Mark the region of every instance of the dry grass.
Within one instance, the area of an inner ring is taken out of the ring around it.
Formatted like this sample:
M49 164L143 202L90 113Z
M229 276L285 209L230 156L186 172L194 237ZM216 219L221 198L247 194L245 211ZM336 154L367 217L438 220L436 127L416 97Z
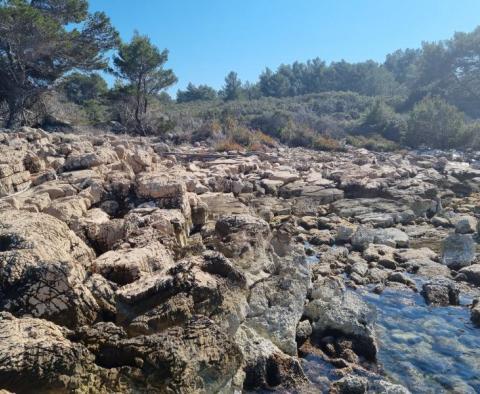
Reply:
M229 138L218 142L214 147L215 151L219 152L236 151L243 151L244 147L233 140Z

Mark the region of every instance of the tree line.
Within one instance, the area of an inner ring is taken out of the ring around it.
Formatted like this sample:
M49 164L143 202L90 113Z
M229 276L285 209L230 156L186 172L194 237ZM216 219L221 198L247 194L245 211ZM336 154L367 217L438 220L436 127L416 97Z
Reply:
M8 128L18 124L41 124L52 119L51 106L76 113L78 108L91 125L114 120L122 129L146 135L170 129L175 125L166 109L176 105L165 89L178 82L174 72L166 67L169 53L156 47L148 37L135 32L130 42L123 42L105 12L89 12L88 0L0 0L0 116ZM175 102L184 105L211 103L212 108L230 102L246 103L254 100L283 99L319 94L328 101L329 92L349 92L376 99L367 111L359 107L360 114L347 125L343 120L340 126L354 134L374 134L393 141L413 146L425 144L440 147L464 144L477 135L480 128L475 120L480 118L480 27L469 33L456 33L451 39L435 42L424 42L419 49L398 50L388 55L383 63L369 61L354 63L342 61L328 63L318 58L302 63L284 64L273 70L266 68L253 83L241 81L235 70L227 74L223 87L219 90L204 84L196 85L189 83L184 90L178 90ZM109 73L115 77L115 84L109 88L101 73ZM282 135L294 135L302 124L292 127L291 123ZM323 126L307 124L313 132L323 132ZM249 126L263 125L258 119ZM259 118L267 119L271 114L262 114ZM327 123L336 122L331 115Z
M205 85L196 86L190 83L185 90L178 91L177 102L185 102L199 100L213 100L219 98L226 100L268 97L292 97L300 95L333 91L351 91L362 95L386 97L399 96L403 98L403 109L410 109L426 96L440 97L472 117L480 117L480 27L469 33L456 33L451 39L435 42L423 42L420 49L399 50L387 55L384 63L378 63L371 60L357 63L343 61L328 63L318 58L303 63L298 62L288 65L282 64L274 71L268 68L263 71L255 84L242 84L235 72L231 72L226 78L224 88L219 92Z

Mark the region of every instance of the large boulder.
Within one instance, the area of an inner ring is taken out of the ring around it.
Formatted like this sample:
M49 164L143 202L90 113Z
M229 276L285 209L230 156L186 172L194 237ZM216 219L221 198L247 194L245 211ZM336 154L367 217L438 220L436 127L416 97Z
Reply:
M45 320L32 318L25 318L17 319L8 313L2 312L0 318L0 386L13 392L32 393L42 393L51 392L64 393L73 392L81 387L88 387L89 383L94 384L98 392L102 392L99 382L92 373L95 369L95 358L86 348L67 339L69 331Z
M0 291L1 298L0 303L0 308L19 316L28 315L49 320L66 327L73 328L92 323L96 319L100 309L94 297L85 284L87 278L85 270L81 265L71 262L39 262L35 265L28 267L23 274L22 278L16 282L14 286L3 287Z
M270 228L267 222L255 216L248 214L240 214L238 215L223 215L216 221L214 233L209 237L205 238L205 244L214 248L222 253L227 257L235 261L239 268L243 270L250 284L254 283L260 279L265 278L273 269L274 265L269 252L271 236Z
M362 355L371 360L375 360L377 352L377 345L375 333L375 327L376 313L375 309L364 302L354 293L350 291L344 291L338 288L330 289L326 288L311 295L316 297L306 305L304 315L312 321L313 337L320 337L329 332L338 332L354 340L354 349L357 353Z
M442 241L442 255L441 259L443 264L447 265L450 269L459 269L471 265L472 261L474 261L476 252L476 245L471 235L467 234L451 234Z
M109 368L123 368L133 365L138 366L137 371L132 371L132 377L145 382L142 392L196 392L213 393L222 391L227 392L231 387L233 377L241 366L243 358L240 350L231 337L223 332L220 327L207 317L201 316L194 316L182 326L171 327L160 333L147 336L143 335L104 344L96 359L102 365Z
M250 310L247 319L246 324L254 329L261 335L270 340L284 352L291 355L297 355L297 345L295 340L297 325L303 313L304 302L310 283L310 272L303 254L298 253L280 259L275 270L275 274L256 284L251 289L249 303Z
M28 269L36 266L41 262L76 262L88 268L95 256L92 250L63 223L47 214L10 210L0 212L0 288L14 285L17 281L21 280Z
M65 224L48 215L16 211L0 212L0 304L3 309L18 315L28 314L37 317L41 317L72 328L81 325L90 323L96 319L99 308L94 297L85 285L87 278L85 267L89 267L94 254Z
M147 334L157 332L171 326L181 324L196 314L203 314L209 316L220 324L227 332L234 333L246 315L246 280L243 274L227 259L219 253L211 252L206 252L201 256L195 256L184 259L151 275L143 277L139 280L124 286L117 291L117 321L128 329L131 334Z

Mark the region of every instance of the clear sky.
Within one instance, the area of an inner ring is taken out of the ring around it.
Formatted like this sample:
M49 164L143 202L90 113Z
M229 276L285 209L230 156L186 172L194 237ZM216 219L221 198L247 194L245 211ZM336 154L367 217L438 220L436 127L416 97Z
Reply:
M205 83L219 89L227 72L235 70L242 80L256 81L259 74L267 66L274 69L282 63L290 63L320 57L328 62L343 59L354 62L370 59L383 61L386 54L400 48L415 48L420 46L422 41L434 41L448 38L456 31L470 31L480 24L480 0L134 0L90 0L91 10L103 10L108 14L124 40L129 40L135 29L151 37L154 44L161 48L169 48L170 58L167 66L173 69L180 81L171 92L184 87L190 81L196 84Z

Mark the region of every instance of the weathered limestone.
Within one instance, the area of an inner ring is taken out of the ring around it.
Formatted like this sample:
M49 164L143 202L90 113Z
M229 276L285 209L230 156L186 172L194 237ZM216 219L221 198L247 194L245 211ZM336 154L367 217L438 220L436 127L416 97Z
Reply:
M282 392L319 392L318 381L331 381L330 392L407 392L401 387L389 383L374 372L378 348L374 309L361 298L369 290L381 297L400 291L407 296L420 289L427 303L440 308L459 304L460 292L478 293L479 277L476 250L480 196L471 192L480 186L474 153L464 156L471 166L452 156L409 152L382 154L347 147L344 152L318 152L280 146L260 152L218 154L203 143L175 145L156 138L106 134L101 136L51 133L27 128L0 134L0 365L0 387L15 392L99 392L230 392L272 390ZM310 355L332 368L332 373L318 374L309 382L305 374L312 364ZM479 305L474 301L470 312L473 323L480 324Z

